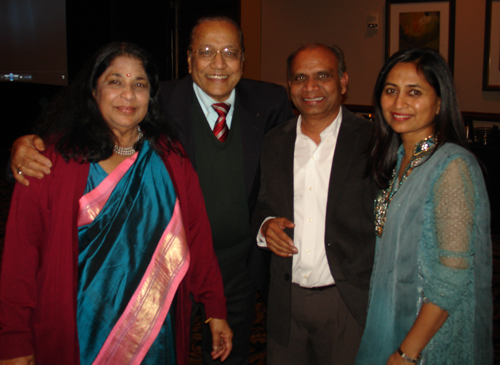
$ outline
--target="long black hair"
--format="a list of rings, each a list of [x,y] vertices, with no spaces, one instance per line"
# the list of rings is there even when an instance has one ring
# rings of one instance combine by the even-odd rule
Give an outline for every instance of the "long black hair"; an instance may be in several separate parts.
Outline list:
[[[145,137],[134,145],[136,150],[140,148],[144,140],[148,140],[153,149],[161,153],[158,145],[160,138],[165,138],[168,147],[175,149],[171,130],[165,120],[162,113],[158,71],[151,57],[145,50],[131,43],[114,42],[106,45],[98,51],[84,69],[80,72],[75,81],[54,100],[45,110],[35,128],[35,132],[41,136],[48,144],[54,144],[57,151],[67,160],[73,159],[79,162],[96,162],[107,159],[112,155],[115,142],[115,136],[104,120],[92,93],[96,90],[98,79],[110,65],[113,60],[120,56],[127,56],[141,61],[148,79],[150,87],[150,94],[147,114],[139,124]]]
[[[375,181],[380,188],[387,187],[397,160],[397,152],[401,142],[399,134],[394,132],[385,119],[381,105],[381,98],[388,74],[397,63],[412,63],[416,66],[417,72],[421,73],[440,99],[441,100],[440,109],[433,122],[438,141],[436,149],[447,142],[454,143],[468,149],[464,125],[457,100],[452,74],[444,59],[436,52],[430,49],[409,48],[400,51],[391,56],[382,68],[377,79],[374,91],[375,117],[374,131],[370,147],[367,171],[373,175]]]

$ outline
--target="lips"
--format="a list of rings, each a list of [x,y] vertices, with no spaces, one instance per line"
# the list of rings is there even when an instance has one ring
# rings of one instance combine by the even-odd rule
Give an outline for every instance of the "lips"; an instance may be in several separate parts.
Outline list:
[[[136,109],[135,107],[127,106],[120,106],[115,108],[120,112],[124,114],[131,114],[135,113]]]
[[[324,99],[324,97],[317,97],[313,98],[305,98],[303,99],[307,102],[313,102],[320,101]]]
[[[392,116],[395,121],[405,121],[409,119],[414,115],[410,114],[394,113],[391,113]]]
[[[224,80],[228,78],[228,75],[206,75],[207,78],[213,80]]]

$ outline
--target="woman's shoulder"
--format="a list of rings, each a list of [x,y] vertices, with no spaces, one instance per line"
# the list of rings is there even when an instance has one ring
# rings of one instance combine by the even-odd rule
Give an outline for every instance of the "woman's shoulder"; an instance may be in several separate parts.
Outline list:
[[[447,156],[454,155],[458,158],[458,157],[462,157],[468,159],[472,158],[475,159],[475,156],[470,151],[463,147],[454,143],[446,142],[440,147],[438,151],[440,150],[446,154]]]
[[[444,170],[450,163],[457,164],[466,164],[470,169],[474,170],[481,171],[481,169],[478,161],[474,154],[465,148],[456,144],[452,143],[445,143],[438,149],[434,155],[434,157],[438,159],[439,164]]]
[[[438,181],[443,181],[442,177],[449,177],[448,182],[450,184],[456,183],[460,179],[470,179],[475,182],[474,185],[479,186],[483,186],[480,190],[484,190],[484,182],[483,171],[478,160],[473,153],[458,145],[451,143],[445,143],[436,152],[433,157],[437,159],[437,165],[434,171],[434,184]]]
[[[65,160],[63,156],[57,151],[55,144],[46,143],[45,151],[41,152],[42,156],[43,155],[51,161],[52,165],[51,171],[53,172],[59,170],[66,171],[70,170],[81,169],[85,170],[85,165],[88,169],[89,163],[84,163],[78,162],[73,159]]]
[[[173,140],[169,140],[167,137],[163,136],[158,139],[158,147],[162,150],[161,158],[170,174],[173,174],[172,179],[175,181],[186,181],[191,179],[194,172],[193,166],[179,141]]]

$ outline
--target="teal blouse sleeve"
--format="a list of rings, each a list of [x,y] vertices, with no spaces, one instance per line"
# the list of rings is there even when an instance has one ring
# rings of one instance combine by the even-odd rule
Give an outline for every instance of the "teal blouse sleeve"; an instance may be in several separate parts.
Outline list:
[[[468,163],[462,158],[455,155],[448,158],[436,171],[430,196],[426,205],[427,214],[424,223],[424,235],[428,238],[423,240],[422,259],[422,271],[424,278],[424,292],[425,300],[433,303],[450,313],[467,297],[467,287],[473,283],[474,229],[477,205],[476,198],[476,187]]]

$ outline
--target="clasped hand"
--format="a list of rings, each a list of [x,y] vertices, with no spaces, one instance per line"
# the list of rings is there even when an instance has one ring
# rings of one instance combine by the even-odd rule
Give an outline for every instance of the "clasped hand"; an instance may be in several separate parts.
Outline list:
[[[283,217],[269,219],[263,223],[261,230],[261,232],[265,239],[268,247],[275,255],[282,257],[289,257],[299,252],[294,245],[293,240],[283,231],[287,228],[291,229],[295,226],[293,222]]]

